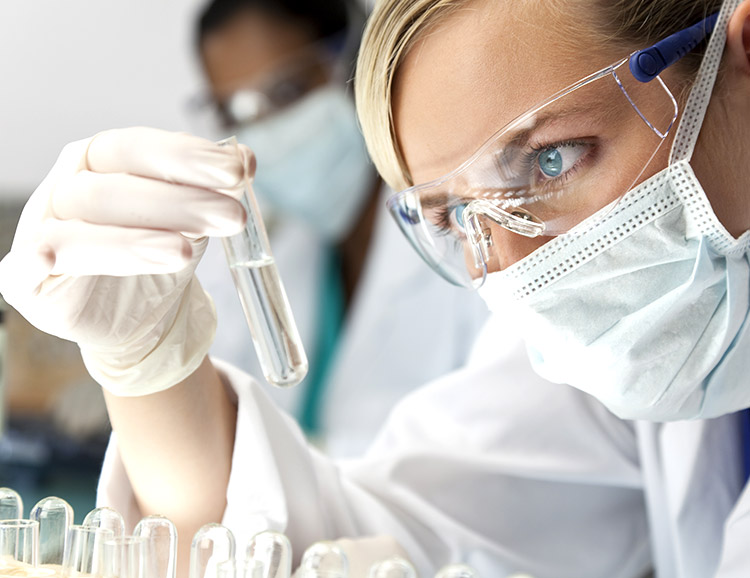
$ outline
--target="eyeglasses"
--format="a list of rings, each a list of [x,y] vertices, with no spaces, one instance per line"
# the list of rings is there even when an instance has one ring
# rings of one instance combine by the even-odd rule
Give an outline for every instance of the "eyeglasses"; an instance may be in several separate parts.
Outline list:
[[[421,257],[438,273],[453,284],[473,288],[481,286],[488,272],[501,269],[502,255],[515,234],[526,238],[555,237],[610,209],[638,181],[668,135],[678,115],[677,102],[658,74],[697,46],[712,31],[719,13],[646,49],[634,53],[574,83],[523,114],[498,131],[458,168],[438,179],[406,189],[392,196],[387,204],[392,216]]]
[[[341,35],[335,35],[309,45],[287,57],[265,75],[250,82],[239,83],[227,96],[218,97],[210,91],[206,90],[191,98],[188,105],[191,114],[201,127],[208,128],[217,133],[231,132],[271,114],[278,112],[295,103],[314,90],[334,78],[338,72],[342,39]]]

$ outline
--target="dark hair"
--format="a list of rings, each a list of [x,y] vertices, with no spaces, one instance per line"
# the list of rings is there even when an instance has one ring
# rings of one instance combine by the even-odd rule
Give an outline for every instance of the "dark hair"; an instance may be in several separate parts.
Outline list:
[[[350,25],[351,3],[347,0],[213,0],[204,7],[197,22],[196,41],[198,48],[207,34],[221,27],[241,12],[248,9],[261,11],[271,16],[288,20],[307,26],[312,32],[315,40],[326,38],[346,31]]]

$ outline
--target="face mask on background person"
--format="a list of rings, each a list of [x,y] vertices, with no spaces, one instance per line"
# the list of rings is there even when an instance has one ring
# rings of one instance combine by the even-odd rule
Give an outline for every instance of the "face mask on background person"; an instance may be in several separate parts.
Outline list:
[[[254,150],[258,164],[253,186],[257,195],[279,215],[286,213],[296,216],[309,224],[329,241],[336,242],[349,232],[363,208],[374,186],[374,174],[357,121],[353,100],[347,94],[345,88],[329,84],[315,90],[291,106],[248,125],[238,131],[238,140]]]
[[[715,417],[750,406],[750,262],[750,232],[735,240],[720,223],[689,163],[718,69],[725,40],[726,21],[738,0],[727,0],[682,117],[696,122],[682,122],[677,130],[668,167],[627,193],[602,219],[590,219],[569,233],[555,238],[529,256],[502,271],[489,274],[480,292],[492,311],[503,312],[513,307],[513,328],[523,331],[536,372],[552,381],[570,384],[595,396],[620,418],[666,420]]]

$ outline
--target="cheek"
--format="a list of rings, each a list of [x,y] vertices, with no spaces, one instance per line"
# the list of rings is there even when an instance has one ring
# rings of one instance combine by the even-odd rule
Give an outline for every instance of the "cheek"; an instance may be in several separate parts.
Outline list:
[[[645,167],[641,175],[633,185],[634,186],[646,180],[657,173],[665,169],[668,165],[668,164],[672,142],[671,137],[665,141],[656,152],[651,160]]]
[[[720,221],[731,235],[737,238],[750,228],[750,195],[748,195],[748,183],[750,183],[750,159],[747,137],[750,132],[750,112],[749,97],[741,106],[747,109],[748,113],[738,114],[727,109],[731,106],[731,98],[715,99],[711,101],[690,163],[708,198],[714,212]],[[741,90],[736,90],[735,94],[742,94]]]
[[[701,146],[700,138],[690,163],[700,183],[704,190],[715,215],[731,235],[737,238],[750,228],[750,198],[747,193],[750,180],[750,166],[746,159],[732,158],[736,151],[727,151],[727,155],[722,155],[721,147]],[[703,154],[705,148],[707,154]]]

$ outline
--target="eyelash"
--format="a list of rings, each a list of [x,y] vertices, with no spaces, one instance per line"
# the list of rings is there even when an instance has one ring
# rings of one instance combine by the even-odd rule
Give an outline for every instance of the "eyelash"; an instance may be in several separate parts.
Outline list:
[[[451,216],[457,207],[463,204],[469,204],[464,202],[459,201],[449,206],[439,208],[436,215],[437,219],[437,225],[439,229],[439,235],[446,236],[454,233],[455,228],[451,221]],[[456,238],[454,240],[457,246],[463,241]]]
[[[583,163],[591,157],[595,146],[593,142],[572,139],[548,143],[542,143],[534,145],[528,145],[528,150],[522,151],[519,161],[525,175],[539,170],[538,164],[539,154],[549,150],[567,147],[585,147],[586,149],[570,168],[557,177],[544,178],[541,183],[541,188],[556,186],[570,178],[581,168]],[[457,207],[465,203],[461,199],[453,204],[439,209],[436,215],[440,235],[446,236],[454,232],[455,228],[451,222],[451,217]],[[457,246],[462,242],[458,239],[454,239]],[[466,198],[467,202],[471,200]]]
[[[592,151],[594,147],[593,143],[582,140],[571,139],[549,143],[542,143],[535,145],[528,144],[528,150],[522,152],[520,162],[525,174],[529,174],[533,172],[539,172],[538,161],[540,154],[550,150],[568,147],[586,147],[586,149],[570,168],[560,175],[556,177],[551,177],[543,178],[541,186],[546,187],[564,182],[574,175],[581,167],[582,163],[591,156]]]

